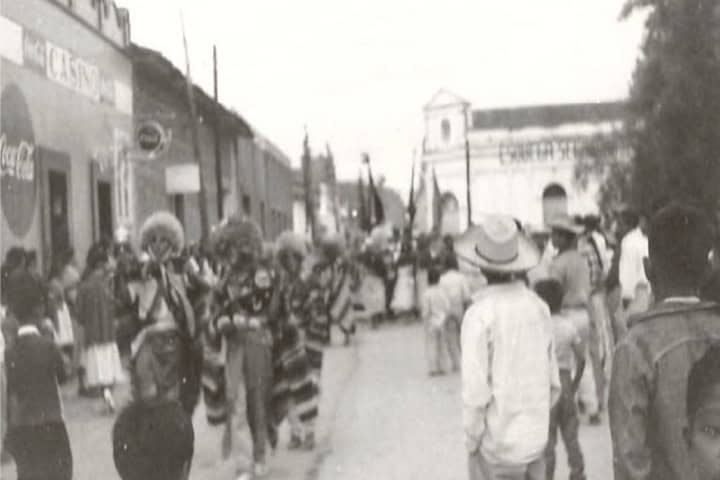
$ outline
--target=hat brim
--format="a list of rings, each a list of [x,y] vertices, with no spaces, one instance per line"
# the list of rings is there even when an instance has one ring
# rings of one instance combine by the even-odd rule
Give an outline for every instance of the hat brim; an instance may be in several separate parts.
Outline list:
[[[550,221],[547,226],[552,230],[557,230],[569,233],[575,235],[580,235],[585,231],[583,226],[563,221]]]
[[[528,237],[524,233],[520,232],[518,238],[518,254],[515,259],[509,262],[499,263],[492,262],[480,256],[476,253],[476,239],[475,226],[459,236],[455,239],[455,250],[461,270],[475,273],[478,269],[486,272],[505,273],[523,273],[532,269],[540,263],[541,257],[540,252],[533,241]]]

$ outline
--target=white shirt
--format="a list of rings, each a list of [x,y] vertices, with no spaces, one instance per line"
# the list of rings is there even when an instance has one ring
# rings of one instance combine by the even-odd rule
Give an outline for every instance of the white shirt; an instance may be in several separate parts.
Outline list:
[[[439,284],[445,293],[450,303],[450,312],[461,319],[464,313],[465,309],[471,298],[471,289],[469,279],[457,270],[449,270],[440,277]]]
[[[643,259],[648,256],[648,241],[646,236],[642,232],[639,227],[631,231],[622,239],[619,266],[619,277],[622,293],[622,298],[626,300],[631,300],[635,298],[638,286],[648,286],[649,282],[645,274]]]
[[[442,328],[446,322],[447,316],[450,312],[450,304],[447,296],[442,288],[438,284],[427,288],[425,293],[422,298],[421,309],[423,318],[431,328],[438,329]]]
[[[542,457],[548,438],[549,413],[560,392],[560,383],[554,348],[550,313],[547,305],[520,281],[507,284],[490,285],[478,294],[465,316],[462,327],[462,378],[463,420],[467,447],[471,454],[479,448],[487,462],[508,465],[527,464]]]

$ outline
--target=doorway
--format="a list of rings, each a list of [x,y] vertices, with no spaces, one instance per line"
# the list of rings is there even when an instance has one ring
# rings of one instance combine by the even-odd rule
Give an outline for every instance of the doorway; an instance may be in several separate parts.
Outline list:
[[[99,180],[97,183],[97,200],[98,230],[100,239],[113,239],[113,220],[112,197],[112,185],[109,181]]]
[[[49,169],[47,178],[48,184],[48,197],[50,249],[50,257],[54,259],[58,258],[60,254],[67,252],[70,247],[69,220],[68,209],[68,180],[66,172]]]

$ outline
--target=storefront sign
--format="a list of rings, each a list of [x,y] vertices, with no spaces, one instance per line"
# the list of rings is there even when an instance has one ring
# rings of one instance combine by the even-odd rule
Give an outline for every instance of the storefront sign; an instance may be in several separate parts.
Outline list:
[[[139,148],[147,153],[153,154],[157,153],[162,149],[165,142],[165,132],[162,126],[158,122],[148,121],[139,125],[136,132],[136,138]]]
[[[165,169],[166,189],[166,194],[185,194],[198,193],[200,190],[200,172],[197,164],[193,163],[180,164],[169,166]]]
[[[89,64],[80,58],[72,54],[68,51],[46,41],[47,57],[47,77],[54,81],[81,94],[97,101],[100,101],[100,73],[97,67]]]
[[[94,101],[112,105],[123,113],[132,114],[132,92],[130,86],[118,81],[89,62],[66,49],[49,42],[36,32],[27,29],[0,15],[0,57],[37,72],[53,81]]]
[[[576,158],[582,146],[582,142],[574,138],[572,139],[548,139],[520,142],[512,142],[500,143],[498,147],[499,151],[498,153],[501,164],[538,162],[545,161],[563,161],[572,160]]]
[[[23,30],[23,60],[26,65],[41,74],[45,74],[46,68],[46,45],[44,40],[29,30]]]
[[[31,116],[25,99],[19,87],[11,83],[2,92],[0,100],[0,198],[4,215],[10,228],[17,236],[22,237],[27,234],[31,226],[35,210],[36,196],[36,162],[34,133]]]

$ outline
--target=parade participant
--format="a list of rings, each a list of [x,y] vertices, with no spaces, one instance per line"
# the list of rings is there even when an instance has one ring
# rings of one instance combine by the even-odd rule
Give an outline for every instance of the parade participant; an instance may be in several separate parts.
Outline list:
[[[65,374],[60,351],[51,339],[40,334],[39,324],[44,320],[45,300],[41,286],[28,272],[15,276],[17,288],[11,299],[13,310],[20,324],[17,341],[5,352],[5,364],[7,376],[8,422],[7,446],[15,461],[18,479],[47,479],[68,480],[72,478],[73,461],[66,427],[63,419],[59,383],[64,380]]]
[[[237,462],[236,468],[239,478],[249,478],[250,472],[257,476],[267,476],[266,452],[271,424],[269,408],[271,403],[273,323],[276,317],[279,297],[275,272],[261,264],[262,246],[262,234],[258,225],[249,217],[234,215],[219,225],[213,235],[213,245],[217,255],[225,265],[225,270],[216,289],[215,310],[208,326],[208,339],[214,346],[225,345],[224,369],[215,371],[223,377],[213,379],[218,391],[225,396],[225,433],[223,441],[223,456],[234,454]],[[251,467],[235,436],[242,435],[243,427],[249,423],[253,447]]]
[[[327,299],[329,320],[328,333],[326,344],[330,342],[329,327],[335,323],[344,335],[344,345],[349,345],[351,336],[355,331],[354,318],[351,311],[352,301],[353,265],[346,256],[343,240],[339,235],[327,236],[320,240],[320,265],[316,265],[323,269],[322,275],[325,279],[327,286]]]
[[[318,389],[310,368],[305,342],[305,327],[311,320],[307,301],[306,288],[301,278],[303,264],[309,252],[306,243],[303,238],[290,232],[284,232],[277,240],[277,262],[280,269],[279,287],[281,298],[277,320],[281,323],[275,345],[274,363],[275,379],[273,393],[274,410],[281,412],[276,420],[280,419],[286,410],[291,434],[289,449],[313,449],[315,442],[315,424],[318,414]]]
[[[78,321],[84,329],[84,348],[82,354],[85,386],[92,391],[101,390],[107,411],[111,413],[115,410],[115,401],[112,391],[115,385],[123,381],[125,377],[115,336],[115,321],[111,277],[113,268],[110,254],[102,244],[92,245],[87,256],[84,279],[79,288],[77,300],[77,311]]]
[[[198,330],[192,308],[187,298],[182,278],[174,272],[169,263],[172,257],[182,250],[184,239],[183,229],[176,217],[168,212],[157,212],[146,219],[140,230],[141,266],[141,281],[138,287],[138,333],[131,345],[131,370],[134,399],[144,401],[179,400],[187,413],[192,414],[199,398],[202,355],[197,338]]]
[[[412,311],[414,306],[414,287],[413,274],[415,259],[415,255],[412,248],[412,239],[408,228],[404,232],[397,261],[397,279],[391,306],[393,311],[397,313],[407,313]]]
[[[539,297],[526,286],[523,276],[540,261],[540,255],[531,240],[522,236],[511,217],[487,216],[455,245],[457,252],[483,271],[490,284],[476,295],[464,318],[462,328],[462,391],[466,445],[469,453],[470,479],[510,478],[515,479],[545,479],[544,454],[547,442],[551,408],[559,397],[560,384],[553,346],[550,310]]]
[[[194,451],[194,433],[192,421],[177,402],[168,401],[157,403],[133,402],[119,414],[112,431],[113,458],[116,469],[122,480],[188,480]]]
[[[657,302],[646,312],[630,318],[628,333],[616,348],[610,387],[609,411],[616,480],[636,480],[695,479],[695,474],[683,433],[687,426],[684,414],[687,410],[686,381],[694,364],[703,357],[720,337],[720,306],[712,302],[702,302],[697,295],[709,268],[708,257],[712,242],[710,225],[701,211],[688,205],[675,204],[664,208],[653,216],[649,229],[649,259],[646,263],[647,275]]]
[[[623,308],[626,313],[625,318],[634,313],[639,313],[645,311],[649,304],[650,293],[648,280],[645,273],[643,263],[648,254],[648,238],[643,230],[644,220],[633,209],[627,208],[620,212],[621,231],[626,232],[622,237],[618,269],[619,280],[621,291]]]
[[[591,289],[591,281],[590,270],[587,260],[578,249],[578,237],[584,229],[567,216],[561,216],[552,220],[549,224],[552,230],[551,235],[552,243],[559,253],[552,260],[549,266],[549,275],[559,281],[564,291],[563,307],[573,319],[584,340],[588,344],[595,342],[597,337],[592,334],[592,327],[589,314],[588,305]],[[604,374],[598,352],[598,348],[588,347],[589,364],[593,368],[585,374],[580,389],[580,400],[589,416],[590,423],[595,425],[601,423],[600,410],[603,398]]]
[[[426,336],[426,352],[429,368],[429,376],[445,375],[444,359],[447,351],[453,372],[458,370],[458,357],[448,348],[452,342],[447,336],[446,324],[451,313],[450,301],[443,288],[439,285],[440,271],[436,266],[428,271],[428,281],[429,285],[422,299],[421,308],[421,314],[425,324]]]
[[[561,434],[567,455],[570,472],[569,480],[585,480],[584,461],[578,437],[579,421],[575,397],[585,366],[585,345],[574,323],[562,311],[563,292],[560,283],[554,279],[546,279],[538,281],[534,288],[536,293],[546,302],[552,315],[553,337],[562,391],[560,399],[551,411],[549,437],[545,455],[547,476],[545,480],[550,480],[554,478],[558,429]]]
[[[60,278],[62,269],[62,265],[60,261],[55,261],[50,269],[48,285],[48,298],[56,335],[56,343],[59,347],[63,356],[66,366],[71,367],[74,356],[74,346],[75,342],[74,333],[73,322],[65,295],[65,291]],[[68,374],[72,374],[72,370]]]

